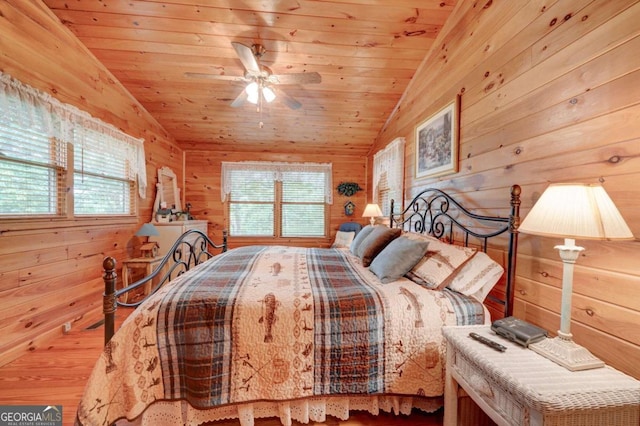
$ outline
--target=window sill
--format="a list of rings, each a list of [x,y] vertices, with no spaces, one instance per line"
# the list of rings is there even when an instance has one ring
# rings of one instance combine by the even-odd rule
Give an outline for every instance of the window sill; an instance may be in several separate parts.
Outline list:
[[[68,228],[91,225],[91,226],[110,225],[133,225],[138,223],[138,216],[119,216],[115,217],[105,216],[93,216],[89,217],[78,217],[73,219],[63,218],[27,218],[23,217],[3,218],[0,219],[2,223],[0,233],[10,231],[34,230]]]

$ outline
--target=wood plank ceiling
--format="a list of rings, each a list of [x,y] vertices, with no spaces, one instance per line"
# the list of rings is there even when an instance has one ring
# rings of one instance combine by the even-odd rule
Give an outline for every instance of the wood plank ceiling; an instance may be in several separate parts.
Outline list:
[[[185,149],[301,153],[322,153],[366,155],[458,0],[208,0],[42,0],[58,17]],[[247,84],[239,81],[188,77],[185,72],[242,77],[245,71],[231,42],[247,45],[262,44],[267,51],[259,60],[275,74],[318,72],[323,80],[317,84],[276,86],[284,90],[274,102],[264,105],[261,111],[248,102],[237,108],[229,106]],[[282,101],[287,94],[303,105],[293,111]]]

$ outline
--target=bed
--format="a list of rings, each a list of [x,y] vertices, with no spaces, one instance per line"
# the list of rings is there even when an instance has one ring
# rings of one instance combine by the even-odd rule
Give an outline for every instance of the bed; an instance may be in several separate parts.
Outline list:
[[[365,226],[351,242],[326,249],[277,246],[249,246],[227,250],[226,237],[220,246],[198,231],[188,231],[169,251],[154,274],[116,291],[116,262],[111,257],[104,260],[105,349],[95,366],[78,407],[76,425],[173,424],[196,425],[223,419],[239,419],[240,425],[252,425],[255,418],[278,417],[283,425],[323,421],[329,415],[346,420],[351,410],[408,414],[414,409],[434,412],[443,404],[445,345],[441,331],[443,325],[488,324],[491,320],[485,301],[498,280],[505,286],[504,300],[494,299],[510,315],[521,188],[512,186],[509,217],[491,217],[474,214],[449,195],[435,188],[419,193],[401,213],[391,212],[388,225]],[[160,281],[148,297],[137,303],[120,303],[119,297],[146,284],[150,280]],[[506,255],[504,268],[484,253],[496,237]],[[114,335],[114,313],[118,306],[137,306]]]

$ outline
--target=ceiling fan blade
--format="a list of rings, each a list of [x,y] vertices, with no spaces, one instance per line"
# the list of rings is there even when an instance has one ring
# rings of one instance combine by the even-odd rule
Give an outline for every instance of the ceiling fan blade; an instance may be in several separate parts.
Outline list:
[[[292,97],[287,94],[284,90],[280,89],[274,89],[277,95],[276,99],[281,101],[290,108],[290,109],[295,110],[299,109],[302,105],[301,103]]]
[[[219,80],[232,81],[239,81],[243,82],[247,81],[245,77],[241,76],[233,76],[221,74],[194,73],[190,72],[185,72],[184,75],[191,78],[202,78]]]
[[[241,107],[247,99],[248,95],[245,90],[242,90],[241,92],[234,100],[231,104],[231,107],[238,108],[236,107]]]
[[[315,84],[320,83],[322,79],[320,74],[316,72],[305,72],[301,73],[296,73],[276,75],[271,75],[268,77],[268,81],[273,84]]]
[[[235,50],[237,55],[245,68],[249,73],[254,74],[260,74],[260,67],[252,49],[252,48],[237,42],[233,42],[231,43]]]

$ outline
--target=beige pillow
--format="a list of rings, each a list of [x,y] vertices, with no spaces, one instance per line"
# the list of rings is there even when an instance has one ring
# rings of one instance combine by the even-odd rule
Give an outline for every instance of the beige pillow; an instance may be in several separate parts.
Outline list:
[[[500,279],[504,272],[504,268],[492,259],[486,253],[479,251],[468,262],[464,264],[451,280],[447,286],[448,288],[469,296],[473,296],[481,302],[483,302],[487,295]]]
[[[401,235],[401,229],[397,228],[390,228],[381,225],[373,226],[373,231],[362,241],[357,250],[357,255],[362,259],[363,266],[368,267],[375,257],[393,240]]]
[[[355,236],[355,232],[337,231],[335,239],[331,247],[334,248],[349,248],[351,243]]]
[[[447,286],[458,270],[476,254],[477,250],[473,248],[450,244],[441,241],[435,238],[424,236],[419,237],[429,239],[429,244],[428,249],[424,257],[408,272],[406,276],[413,281],[430,289],[441,289]]]

